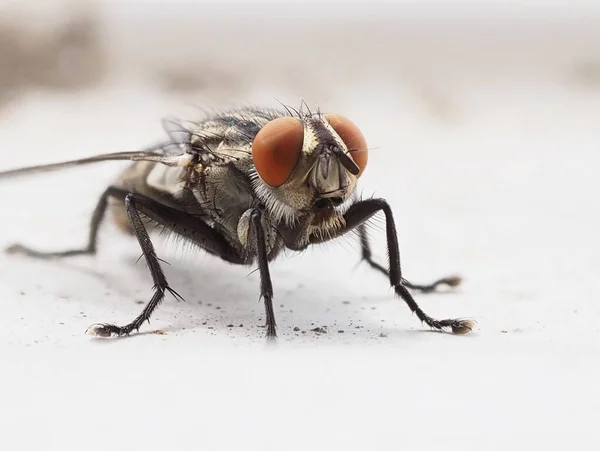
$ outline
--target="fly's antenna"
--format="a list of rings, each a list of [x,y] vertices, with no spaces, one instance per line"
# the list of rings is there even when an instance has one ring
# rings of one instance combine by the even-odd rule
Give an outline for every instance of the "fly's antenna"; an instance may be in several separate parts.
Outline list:
[[[193,159],[193,154],[189,153],[183,153],[167,155],[156,150],[145,150],[147,151],[125,152],[109,153],[73,160],[34,166],[19,168],[6,171],[0,172],[0,180],[39,173],[45,173],[99,162],[112,161],[145,161],[158,163],[173,167],[178,166],[185,166],[192,163]]]

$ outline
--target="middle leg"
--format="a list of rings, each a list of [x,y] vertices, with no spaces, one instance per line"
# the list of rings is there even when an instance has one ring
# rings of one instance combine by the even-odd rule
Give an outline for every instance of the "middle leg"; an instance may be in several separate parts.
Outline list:
[[[141,313],[130,323],[124,326],[104,323],[95,324],[88,328],[88,332],[96,336],[105,337],[127,335],[138,330],[145,321],[149,321],[151,315],[164,299],[166,293],[169,292],[178,298],[182,298],[169,285],[164,274],[152,243],[141,217],[143,215],[173,232],[186,238],[198,245],[210,253],[221,256],[225,260],[235,263],[244,262],[235,250],[229,245],[225,238],[201,220],[185,213],[162,204],[144,196],[127,192],[118,188],[112,188],[108,194],[125,202],[126,208],[132,228],[144,255],[154,283],[154,293],[151,299]]]

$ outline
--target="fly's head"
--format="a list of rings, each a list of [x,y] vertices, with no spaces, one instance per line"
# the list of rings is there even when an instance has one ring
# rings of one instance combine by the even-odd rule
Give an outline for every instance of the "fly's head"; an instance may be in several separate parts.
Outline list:
[[[292,224],[298,219],[311,215],[314,221],[326,221],[330,218],[341,214],[341,209],[345,202],[352,197],[358,179],[364,171],[367,163],[368,153],[365,138],[356,125],[345,117],[337,114],[313,114],[303,117],[283,117],[277,118],[266,124],[257,134],[253,142],[252,155],[257,177],[254,185],[257,193],[275,219]]]

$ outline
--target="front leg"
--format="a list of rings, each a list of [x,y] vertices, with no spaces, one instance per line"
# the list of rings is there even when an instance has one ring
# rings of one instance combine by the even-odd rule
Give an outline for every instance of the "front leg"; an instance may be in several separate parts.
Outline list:
[[[392,211],[388,203],[383,199],[372,199],[354,203],[344,215],[346,225],[330,238],[311,237],[311,243],[316,243],[335,238],[358,227],[379,211],[384,211],[386,222],[386,232],[389,261],[389,268],[387,272],[389,280],[397,295],[401,297],[422,322],[435,329],[440,330],[451,329],[454,334],[466,334],[472,331],[475,322],[469,320],[451,319],[437,320],[427,315],[418,305],[408,290],[407,285],[402,277],[398,240]]]
[[[262,210],[255,208],[250,211],[250,227],[252,235],[255,241],[255,250],[257,254],[261,283],[260,292],[265,304],[266,317],[267,339],[277,339],[276,328],[276,324],[273,305],[273,289],[268,262],[268,252],[265,237],[265,231],[262,222]]]
[[[389,277],[389,273],[387,269],[373,259],[369,239],[367,233],[365,224],[361,223],[357,228],[361,246],[361,258],[365,261],[374,269],[388,277]],[[403,278],[403,285],[411,289],[418,290],[424,293],[430,293],[435,291],[437,287],[445,285],[452,288],[457,286],[462,282],[462,278],[459,276],[448,276],[427,284],[415,284]]]

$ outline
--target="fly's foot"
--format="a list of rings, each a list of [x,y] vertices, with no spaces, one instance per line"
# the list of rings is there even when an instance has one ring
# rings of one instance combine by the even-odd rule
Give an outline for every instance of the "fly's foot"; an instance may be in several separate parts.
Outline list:
[[[76,256],[83,255],[90,255],[96,252],[95,246],[90,246],[83,249],[75,249],[57,252],[39,251],[20,244],[14,244],[5,248],[5,253],[11,255],[20,254],[28,257],[40,259],[53,259]]]
[[[86,334],[96,337],[101,338],[109,338],[113,336],[119,337],[126,336],[130,335],[134,330],[139,332],[139,328],[132,324],[124,327],[120,327],[115,325],[102,323],[92,324],[86,331]]]
[[[5,253],[10,255],[23,254],[28,255],[26,254],[31,254],[32,250],[20,244],[12,244],[4,249]]]
[[[445,278],[440,279],[440,280],[436,282],[440,285],[444,284],[445,285],[452,288],[459,286],[462,282],[463,281],[462,277],[461,277],[457,275],[453,275]]]
[[[453,275],[439,279],[430,284],[422,285],[424,284],[416,284],[412,283],[405,279],[402,280],[403,285],[411,289],[417,290],[423,293],[430,293],[436,291],[438,287],[442,286],[446,286],[450,288],[454,288],[460,285],[463,281],[462,277],[457,275]]]
[[[432,321],[429,317],[430,321],[426,320],[424,321],[431,327],[443,331],[450,329],[454,335],[466,335],[472,332],[475,327],[476,321],[468,319],[448,319],[439,321],[433,320]]]
[[[267,334],[266,334],[268,342],[273,342],[277,341],[277,334],[275,325],[270,324],[272,325],[267,324],[266,326],[267,330]]]
[[[454,334],[459,335],[466,335],[472,332],[475,327],[476,321],[467,319],[465,320],[454,320],[450,326]]]
[[[45,259],[49,259],[56,256],[54,253],[37,251],[36,250],[20,244],[14,244],[5,248],[5,253],[9,255],[21,255],[26,256],[32,258]]]

